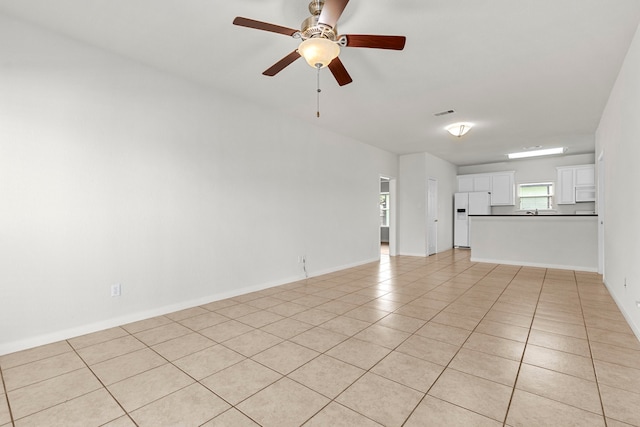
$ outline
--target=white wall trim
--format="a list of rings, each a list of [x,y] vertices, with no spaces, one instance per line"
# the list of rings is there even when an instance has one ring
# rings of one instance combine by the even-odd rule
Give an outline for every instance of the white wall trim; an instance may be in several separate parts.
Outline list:
[[[248,293],[254,292],[289,283],[304,279],[304,277],[298,277],[281,282],[267,283],[259,285],[242,288],[237,290],[219,293],[196,299],[160,307],[110,319],[105,321],[97,322],[73,328],[66,329],[47,334],[32,337],[28,339],[5,343],[0,344],[0,355],[11,353],[80,336],[128,324],[134,322],[147,319],[206,304],[216,301],[234,297]]]
[[[7,354],[80,336],[128,324],[134,322],[168,314],[178,311],[241,295],[295,282],[305,280],[304,275],[283,280],[271,282],[240,288],[236,290],[214,294],[193,300],[177,303],[114,318],[104,321],[92,323],[78,327],[65,329],[52,333],[35,336],[27,339],[4,343],[0,344],[0,356]],[[331,273],[379,261],[379,257],[316,272],[310,275],[309,278]]]
[[[612,289],[611,290],[604,279],[603,282],[617,306],[620,311],[623,315],[628,324],[639,341],[640,339],[640,328],[634,324],[633,319],[629,315],[621,302],[618,298],[616,293],[614,293]]]
[[[475,262],[495,264],[515,265],[516,266],[533,267],[555,269],[568,270],[572,270],[586,272],[597,272],[597,268],[590,268],[582,266],[575,266],[567,265],[538,263],[515,261],[479,258],[471,256],[470,261]]]
[[[328,274],[347,269],[357,267],[368,264],[372,263],[376,263],[380,261],[380,256],[366,260],[348,264],[343,265],[338,267],[334,267],[327,269],[316,271],[310,274],[309,278],[316,277],[326,274]]]
[[[390,205],[389,249],[389,255],[393,257],[397,255],[398,252],[397,247],[397,221],[398,215],[397,210],[399,206],[397,202],[398,195],[397,186],[397,178],[391,176],[389,183],[390,201],[391,207]]]

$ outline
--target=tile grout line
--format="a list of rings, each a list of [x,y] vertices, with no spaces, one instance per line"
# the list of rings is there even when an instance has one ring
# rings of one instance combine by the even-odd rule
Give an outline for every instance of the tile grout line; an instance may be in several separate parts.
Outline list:
[[[216,417],[227,411],[232,408],[236,407],[229,402],[228,402],[223,398],[208,388],[198,380],[195,378],[161,354],[159,353],[153,348],[147,344],[131,333],[125,329],[126,332],[132,337],[145,346],[144,348],[136,351],[138,351],[145,349],[148,349],[163,359],[170,365],[174,367],[187,376],[193,380],[194,382],[171,392],[167,394],[145,404],[140,407],[135,409],[134,411],[148,406],[166,397],[176,393],[189,387],[194,384],[198,384],[205,388],[222,400],[226,403],[230,405],[230,408],[216,415]],[[103,387],[117,403],[125,413],[126,415],[134,424],[137,427],[138,425],[132,417],[130,412],[125,409],[120,402],[111,392],[108,388],[102,381],[95,373],[83,358],[83,361],[102,385]],[[123,381],[127,379],[132,378],[143,373],[145,373],[157,368],[159,367],[154,367],[138,373],[132,376],[123,379],[118,381],[119,382]],[[197,333],[202,336],[203,336],[196,331],[183,325],[182,325],[193,332]],[[156,328],[150,328],[141,331],[135,332],[137,333],[147,331]],[[172,323],[180,324],[179,322],[169,318]],[[214,340],[210,340],[216,344],[213,345],[223,345]],[[109,359],[104,361],[111,360],[124,355],[122,355]],[[162,325],[158,327],[167,326],[169,323],[165,324],[167,325]],[[238,362],[228,367],[235,366]],[[205,421],[205,423],[211,421],[213,419]],[[130,352],[123,354],[130,354],[134,352]],[[163,341],[164,342],[171,341],[169,340]],[[235,352],[233,349],[228,349],[230,350]],[[204,337],[208,339],[210,338]],[[210,346],[209,348],[214,346]]]
[[[162,355],[158,353],[152,348],[144,343],[149,349],[153,351],[161,357],[162,357],[170,364],[178,369],[186,375],[193,379],[195,382],[208,390],[213,394],[229,405],[230,407],[210,420],[207,420],[205,423],[210,421],[223,414],[231,409],[234,409],[258,424],[258,421],[253,419],[249,414],[247,414],[237,407],[239,404],[245,401],[261,391],[281,380],[284,378],[286,378],[297,383],[306,388],[318,394],[318,392],[312,389],[307,386],[296,381],[288,377],[288,374],[282,374],[270,367],[265,365],[259,361],[253,359],[252,356],[245,356],[244,354],[240,353],[233,349],[224,345],[224,342],[219,342],[200,334],[200,332],[191,328],[184,326],[193,332],[198,334],[208,339],[215,343],[214,346],[219,345],[244,357],[242,361],[237,362],[224,368],[219,371],[214,373],[209,376],[205,377],[206,378],[216,374],[243,362],[245,360],[250,360],[260,365],[281,375],[282,377],[272,383],[268,384],[251,394],[247,396],[236,404],[233,404],[225,399],[225,398],[219,395],[205,385],[201,383],[201,381],[196,379],[176,365],[171,361],[167,359]],[[283,341],[268,347],[262,350],[258,354],[262,352],[270,349],[284,342],[290,342],[289,339],[285,339],[276,335],[273,335],[283,340]],[[232,320],[237,321],[246,325],[250,327],[254,330],[262,330],[262,327],[256,327],[244,323],[238,320],[238,318],[228,318],[228,320]],[[324,354],[319,352],[318,351],[318,355],[313,358],[305,363],[305,364],[309,363]],[[331,398],[326,405],[319,409],[318,413],[334,400]],[[271,312],[266,308],[260,308],[256,307],[259,311],[256,312],[264,311]],[[254,300],[248,300],[250,301],[240,302],[238,300],[238,304],[244,304],[251,305],[247,304]],[[283,316],[283,319],[279,320],[288,319],[292,316]],[[237,336],[241,336],[249,333],[253,331],[249,331]],[[304,306],[309,310],[316,307],[310,307]],[[174,321],[172,318],[171,320],[176,323],[181,324],[180,321]],[[154,402],[150,402],[142,407],[147,406]],[[283,304],[292,301],[284,301],[283,299]],[[181,390],[177,390],[169,394],[172,394]],[[220,314],[215,311],[211,311],[209,312]],[[315,416],[317,413],[316,411],[311,417]],[[294,337],[303,333],[302,331],[301,333],[294,336]],[[333,287],[340,286],[341,285],[337,284],[337,285]],[[267,326],[272,323],[262,326]],[[306,283],[308,279],[305,279]],[[312,293],[307,295],[313,295]],[[335,300],[334,298],[330,300]],[[197,317],[196,315],[192,317]],[[228,317],[223,315],[221,316]],[[295,343],[292,342],[293,344],[297,344]],[[323,395],[319,393],[320,395],[325,396]],[[325,323],[327,322],[323,322],[323,324]],[[338,343],[336,346],[340,344]],[[318,291],[321,292],[323,291]],[[358,291],[353,291],[356,292]],[[255,298],[258,299],[260,298]],[[184,320],[186,319],[181,319]],[[271,322],[274,323],[276,322]],[[229,338],[232,339],[234,338]],[[169,341],[171,340],[166,340]],[[209,348],[211,347],[206,347]],[[300,367],[296,368],[297,369]],[[296,370],[292,371],[293,372]]]
[[[405,342],[415,335],[416,332],[412,333],[406,338],[392,349],[388,354],[378,361],[371,367],[363,371],[366,371],[352,382],[350,386],[347,387],[332,399],[325,407],[330,403],[335,402],[340,405],[345,406],[335,400],[342,395],[346,390],[354,384],[368,373],[379,376],[387,380],[416,391],[422,394],[422,391],[413,388],[392,379],[387,378],[379,375],[374,372],[371,372],[372,369],[385,359],[394,351],[399,347]],[[391,314],[395,313],[399,309],[409,304],[419,298],[425,295],[429,292],[436,289],[441,286],[443,286],[446,282],[468,270],[474,266],[470,266],[461,272],[456,274],[456,275],[443,282],[434,288],[429,290],[420,296],[415,298],[399,307],[394,311],[389,313],[386,317]],[[424,394],[413,409],[409,413],[405,419],[402,423],[403,426],[408,420],[427,395],[428,392],[442,374],[446,368],[446,365],[442,371],[434,381],[429,389]],[[439,314],[449,306],[455,302],[459,298],[471,289],[473,286],[450,302],[431,317],[431,319],[426,321],[425,324],[429,322],[438,314]],[[351,410],[368,419],[370,419],[375,422],[378,422],[352,408],[348,408]],[[361,369],[363,369],[348,362],[341,361],[343,362]],[[317,413],[312,415],[309,419],[310,419],[318,413],[325,408],[321,408]],[[414,281],[404,285],[405,286],[414,283],[420,279],[417,279]],[[349,339],[356,337],[353,334]],[[377,323],[377,321],[370,325],[369,327]],[[488,273],[483,276],[483,278],[490,274]],[[444,267],[437,271],[444,269]],[[453,260],[452,263],[456,263]],[[406,317],[412,317],[411,315]],[[422,318],[418,320],[423,320]],[[455,355],[451,358],[455,357]],[[304,421],[307,422],[308,420]]]
[[[527,335],[524,345],[523,351],[520,359],[518,369],[514,381],[511,394],[505,415],[503,423],[503,427],[507,427],[507,421],[515,393],[517,384],[522,366],[524,362],[524,359],[532,329],[538,307],[543,290],[544,286],[544,282],[548,273],[548,269],[545,269],[544,275],[540,284],[540,288],[539,290],[535,308],[532,316],[531,321]]]
[[[272,370],[277,373],[282,375],[282,377],[274,382],[265,386],[251,394],[252,395],[247,396],[235,405],[232,405],[229,401],[228,403],[235,409],[259,425],[258,421],[251,418],[249,414],[247,414],[236,406],[240,404],[265,389],[279,381],[285,378],[303,387],[328,399],[328,402],[320,408],[315,413],[311,414],[309,418],[305,420],[303,424],[307,422],[314,417],[332,403],[335,403],[342,406],[338,401],[337,403],[336,400],[344,391],[344,390],[337,395],[333,399],[316,391],[294,379],[289,377],[289,373],[290,374],[296,371],[302,367],[310,363],[318,358],[323,355],[334,358],[326,354],[327,352],[336,347],[342,343],[350,339],[355,338],[356,334],[362,331],[358,331],[357,333],[349,336],[345,335],[346,339],[334,345],[327,349],[323,352],[318,352],[318,355],[312,359],[306,362],[292,371],[286,374],[282,374],[279,372],[274,370],[270,367],[265,365],[259,361],[255,360],[251,357],[247,357],[245,360],[249,359],[250,360],[261,365],[268,369]],[[344,316],[346,312],[342,314],[338,314],[331,312],[326,312],[328,313],[336,315],[336,316],[332,318],[317,325],[309,324],[313,327],[307,330],[307,331],[316,328],[320,327],[324,324],[338,317]],[[361,375],[354,379],[354,380],[345,390],[356,382],[369,372],[371,368],[362,371],[364,372]],[[302,334],[306,331],[300,333],[291,337],[284,339],[284,337],[282,342],[290,342],[297,345],[300,345],[290,340],[290,339]],[[364,289],[370,288],[377,285],[371,285],[352,292],[347,293],[344,295],[351,295],[360,291]],[[360,308],[364,306],[371,301],[372,301],[378,298],[374,298],[365,303],[357,305],[353,310]],[[337,283],[333,286],[327,289],[332,289],[343,285],[350,282],[345,282],[343,283]],[[368,419],[375,422],[373,419],[350,408],[349,409]],[[341,362],[357,368],[363,369],[348,362],[343,361],[339,359],[335,359]],[[307,307],[307,311],[313,309],[324,311],[324,310],[317,308],[319,306],[315,306],[311,307]],[[340,298],[331,298],[326,302],[336,301],[340,300]],[[304,279],[305,283],[312,287],[314,282],[312,284],[308,284],[309,279]],[[364,330],[374,325],[377,321],[372,323],[368,327],[363,329]],[[286,319],[291,319],[295,314],[291,316],[285,316]],[[281,343],[275,345],[262,351],[265,351],[276,346]],[[389,312],[383,318],[393,313],[394,312]],[[263,328],[253,328],[257,330],[261,330]],[[325,292],[321,290],[316,293]],[[325,329],[331,332],[336,332],[327,329]],[[309,349],[308,347],[301,345],[301,346]],[[316,295],[312,293],[307,295]],[[270,311],[267,309],[261,309],[263,310]],[[386,356],[381,359],[383,361]],[[314,349],[310,349],[310,350],[317,351]],[[224,345],[221,342],[220,345]],[[294,302],[292,301],[286,301],[289,302]],[[216,393],[211,390],[214,394]],[[307,286],[306,284],[302,286]],[[230,367],[224,368],[226,369]]]
[[[312,359],[306,362],[289,373],[282,377],[286,378],[306,388],[311,391],[329,399],[326,405],[322,406],[319,410],[312,414],[302,424],[307,422],[327,407],[332,403],[335,403],[341,406],[345,406],[339,402],[338,403],[336,399],[346,391],[346,390],[371,371],[372,368],[376,366],[379,362],[383,360],[390,354],[399,346],[414,334],[411,334],[404,340],[396,346],[386,355],[370,368],[365,370],[349,362],[346,362],[340,359],[335,358],[325,353],[347,341],[351,339],[358,339],[354,336],[361,332],[376,324],[376,323],[392,314],[398,309],[408,304],[409,303],[403,303],[402,305],[392,312],[388,312],[383,318],[379,319],[360,331],[359,331],[354,334],[349,336],[344,340],[336,344],[322,352]],[[322,356],[330,357],[348,365],[355,367],[359,369],[363,370],[362,374],[355,378],[353,382],[343,390],[334,397],[330,398],[323,394],[316,391],[294,379],[289,377],[290,374],[296,371],[314,360]],[[351,295],[361,291],[364,289],[368,289],[377,286],[382,282],[378,281],[379,282],[375,285],[368,286],[355,291],[350,292],[345,295]],[[333,318],[326,321],[318,325],[313,325],[313,327],[322,327],[322,325],[338,317],[345,316],[345,314],[352,310],[350,310],[342,314],[338,314]],[[376,421],[366,415],[359,412],[351,408],[345,407],[352,411],[376,423]],[[357,305],[353,310],[357,309],[363,307],[370,302],[381,297],[376,297],[364,303]],[[341,284],[337,284],[328,289],[332,289],[343,285],[350,282],[346,282]],[[259,391],[247,397],[242,401],[244,401],[248,399],[259,392]],[[319,310],[324,311],[324,310],[316,308],[319,306],[317,306],[307,308],[309,309],[315,309]],[[340,298],[331,298],[330,301],[336,301],[340,300]],[[239,411],[250,418],[249,415],[242,412],[239,408],[235,408]],[[272,369],[267,366],[262,364],[258,361],[254,362],[259,363],[269,369]],[[269,384],[260,390],[260,391],[270,386]],[[292,342],[289,337],[289,339],[285,339],[285,341]],[[301,332],[293,337],[300,335],[305,332]],[[331,332],[336,332],[327,329],[325,329]],[[331,312],[331,314],[337,314],[335,313]],[[390,280],[386,279],[382,281]],[[290,316],[286,318],[292,318]],[[359,318],[354,320],[360,320]],[[371,323],[367,321],[366,323]],[[309,348],[304,346],[302,347]],[[351,318],[347,316],[345,317]],[[311,349],[315,351],[317,350]],[[281,379],[277,380],[280,381]]]
[[[15,427],[15,423],[13,414],[9,398],[9,394],[7,388],[4,378],[3,370],[1,366],[0,367],[0,380],[2,381],[2,385],[4,392],[5,399],[9,413],[10,421],[11,425]]]
[[[424,401],[433,387],[458,354],[473,333],[477,328],[477,327],[486,316],[486,315],[497,302],[500,297],[506,290],[517,274],[516,273],[499,295],[491,306],[469,334],[463,343],[459,347],[458,349],[441,372],[433,382],[425,394],[405,420],[402,425],[406,424],[420,404]],[[489,276],[491,272],[500,266],[498,264],[490,270],[472,286],[466,291],[442,309],[438,314],[455,302],[461,297],[475,287],[479,281]],[[438,399],[458,407],[462,407],[458,405],[436,397],[434,396],[430,396]],[[490,419],[491,418],[471,410],[467,408],[462,408],[464,409]],[[472,266],[468,268],[474,267]]]
[[[530,391],[526,391],[526,393],[530,393],[545,399],[549,400],[584,411],[595,415],[604,417],[604,413],[600,414],[577,406],[542,395]],[[586,381],[595,383],[597,386],[597,381],[590,381],[576,375],[541,366],[533,365],[546,370],[575,378],[586,380]],[[563,337],[569,337],[576,338],[569,335],[565,335],[552,332],[542,331],[546,333]],[[551,350],[565,353],[575,355],[574,353],[566,352],[562,350],[558,350],[551,348]],[[568,324],[567,322],[559,321],[553,321],[557,323]],[[588,344],[589,339],[585,339]],[[580,356],[580,357],[588,358],[584,356]],[[593,364],[593,358],[591,357],[592,362]],[[541,289],[541,296],[543,289]],[[537,312],[537,305],[536,310]],[[535,321],[535,314],[534,319]],[[595,375],[595,368],[594,373]],[[606,420],[605,425],[606,427]]]
[[[512,398],[515,391],[515,383],[517,382],[517,378],[519,374],[520,368],[522,365],[524,357],[524,350],[526,350],[526,346],[528,342],[529,336],[531,332],[533,321],[535,317],[535,311],[534,309],[534,314],[532,317],[531,323],[530,323],[526,341],[524,342],[525,348],[523,349],[523,353],[521,357],[519,365],[518,372],[514,381],[514,384],[512,388]],[[486,274],[485,275],[485,276],[477,281],[473,286],[468,289],[462,294],[459,295],[456,299],[452,301],[444,307],[438,313],[438,314],[444,310],[450,305],[457,301],[460,298],[465,294],[471,290],[476,286],[478,282],[484,278],[486,278],[490,273],[490,272]],[[544,281],[546,278],[547,270],[545,270],[545,275],[543,278],[539,288],[537,301],[536,302],[536,311],[544,286]],[[516,273],[511,280],[509,284],[507,284],[503,290],[500,295],[504,294],[504,292],[505,292],[516,277],[518,273]],[[511,404],[511,399],[510,399],[506,414],[505,415],[505,419],[503,425],[506,425],[506,416],[507,418],[509,408]],[[421,403],[419,402],[411,413],[404,422],[403,424],[407,422],[411,415],[419,405]],[[437,287],[430,290],[434,290],[438,287],[443,286],[446,282],[446,281],[437,286]],[[500,296],[497,297],[495,301],[492,305],[492,307],[497,303]],[[429,391],[427,391],[421,400],[422,401],[427,396],[428,392]],[[399,384],[403,385],[405,385],[393,380],[389,380]],[[415,331],[414,333],[412,333],[410,337],[406,338],[408,339],[412,336],[415,335]],[[452,277],[452,278],[457,276],[457,275],[462,274],[462,272]],[[462,346],[458,349],[458,353],[462,348]],[[410,303],[410,302],[407,303],[403,305],[411,304]],[[366,371],[368,372],[372,369],[370,367],[370,369]],[[467,410],[471,411],[467,408],[462,408]],[[521,271],[522,267],[517,271]],[[483,320],[486,316],[486,313],[484,317],[483,315]],[[452,361],[454,357],[455,359],[455,354],[452,358]],[[437,378],[434,382],[434,385],[436,381],[437,383]],[[495,270],[497,266],[492,270],[491,271]],[[399,345],[394,348],[396,348],[402,344],[399,344]],[[490,311],[491,308],[486,312]],[[478,324],[482,321],[482,318],[481,320]],[[431,321],[430,319],[427,323]],[[448,364],[446,368],[445,366],[445,370],[448,366]],[[408,387],[412,389],[414,388],[410,387]],[[433,319],[434,315],[431,319]],[[405,338],[405,340],[403,342],[407,340]],[[476,411],[472,411],[470,412],[474,412]],[[358,379],[361,378],[360,376]],[[465,271],[469,269],[464,270]],[[443,373],[439,374],[442,375],[442,374]],[[475,327],[474,330],[475,332]],[[384,357],[386,358],[387,356]],[[382,377],[385,378],[387,377]],[[457,406],[459,405],[454,405]],[[481,415],[483,414],[478,414]]]
[[[365,370],[363,370],[364,372],[353,381],[350,386],[347,387],[337,395],[333,398],[329,398],[321,393],[317,391],[310,388],[304,384],[300,383],[294,379],[288,376],[290,373],[283,376],[283,378],[287,378],[292,381],[293,381],[302,386],[312,391],[313,392],[317,393],[324,397],[329,399],[329,402],[318,410],[318,411],[311,415],[305,422],[307,422],[316,415],[329,405],[334,402],[339,405],[344,406],[339,402],[336,401],[337,398],[345,392],[348,388],[354,384],[368,373],[373,373],[371,374],[378,375],[370,371],[374,367],[383,360],[397,348],[414,335],[416,333],[412,333],[404,340],[393,348],[390,352],[377,362],[371,367]],[[354,338],[357,333],[355,334],[350,336],[348,336],[347,340],[343,340],[342,342],[337,344],[321,353],[313,359],[309,361],[297,368],[292,371],[293,372],[294,372],[298,369],[316,359],[322,355],[326,355],[328,357],[333,357],[325,354],[327,352],[341,344],[341,343],[346,341],[349,339]],[[370,419],[375,422],[377,422],[366,415],[359,412],[352,408],[347,408],[356,413],[368,419]],[[408,416],[403,423],[404,424],[426,395],[426,393],[425,392],[425,396],[422,397]],[[409,387],[394,380],[389,379],[385,377],[381,377],[387,380],[391,381],[395,383],[411,389],[414,390],[412,387]],[[455,301],[464,294],[464,293],[463,293],[444,307],[439,311],[438,310],[438,314]],[[358,366],[352,364],[348,362],[343,361],[339,359],[335,359],[340,361],[343,363],[353,366],[359,369],[363,369]],[[450,278],[450,279],[459,275],[463,272],[473,267],[472,265],[461,272]],[[358,308],[362,307],[369,302],[358,305],[354,310]],[[366,328],[363,329],[363,330],[368,328],[372,326],[382,319],[377,320],[379,321],[374,322]],[[435,289],[443,285],[447,282],[446,281],[439,285],[435,288],[431,289],[430,291]],[[416,283],[415,282],[420,279],[416,279],[416,280],[404,285],[406,286],[412,283]],[[244,401],[259,392],[257,392],[249,396],[242,401]],[[409,304],[411,302],[406,302],[408,303],[404,303],[401,307],[398,307],[398,309],[404,306]],[[385,316],[383,318],[395,312],[395,309],[394,312],[390,312]],[[317,326],[319,327],[323,324],[328,322],[329,320],[325,322],[324,322],[320,325]],[[483,276],[483,278],[487,276],[490,273],[488,273]],[[369,286],[366,288],[369,288],[377,285],[371,285],[373,286]],[[244,414],[245,413],[239,410],[241,409],[236,408],[238,410]],[[336,287],[342,285],[340,284],[337,285],[333,287]],[[262,390],[263,390],[269,386],[265,386]],[[472,288],[469,288],[465,293],[470,290]],[[421,297],[417,297],[412,300],[412,301],[416,299]],[[446,267],[443,267],[439,270],[441,270]],[[337,316],[344,316],[344,314],[340,315]],[[422,393],[421,391],[417,390],[416,391]],[[355,291],[351,293],[358,292],[359,291]],[[429,322],[430,321],[426,321],[425,324]],[[259,364],[261,362],[255,361]],[[272,369],[267,366],[266,367],[270,369]],[[429,292],[428,290],[425,294]],[[420,319],[418,320],[422,320],[424,319]],[[420,295],[423,296],[424,294]],[[361,332],[360,330],[358,333]],[[281,379],[277,380],[280,381]],[[347,283],[349,282],[344,282]],[[380,283],[379,281],[378,284]],[[407,316],[410,317],[412,316]]]
[[[574,279],[576,283],[576,290],[578,298],[580,305],[580,310],[585,329],[585,333],[587,338],[587,343],[589,350],[590,357],[595,379],[595,381],[601,408],[605,427],[608,425],[607,418],[600,388],[600,381],[598,380],[598,376],[595,364],[595,361],[591,345],[591,340],[589,336],[589,331],[586,324],[586,320],[584,314],[584,310],[582,304],[582,299],[580,293],[580,287],[579,289],[577,278],[574,270]]]
[[[460,348],[452,358],[449,363],[445,369],[447,368],[453,359],[454,359],[473,333],[475,332],[477,328],[484,319],[490,310],[497,304],[499,299],[507,290],[511,285],[516,278],[519,272],[524,268],[520,266],[509,282],[504,288],[498,297],[495,301],[491,306],[487,312],[478,323],[471,333],[460,347]],[[515,387],[524,355],[526,348],[526,342],[525,340],[523,351],[520,360],[517,373],[513,384],[511,394],[507,408],[505,412],[505,417],[503,422],[503,426],[507,425],[506,424],[506,420],[510,407],[512,398],[515,391]],[[468,408],[462,408],[475,413],[490,419],[492,418],[485,416],[487,415],[480,414]],[[476,377],[490,381],[495,382],[482,377]],[[530,325],[528,334],[530,333],[531,329]],[[533,317],[532,315],[531,326],[533,321]],[[498,268],[499,264],[493,269]],[[479,352],[483,353],[485,352],[480,351]],[[449,368],[456,370],[455,368]],[[476,375],[470,374],[468,374],[474,376]],[[500,355],[496,357],[501,357]],[[502,384],[501,382],[497,384]],[[458,404],[457,406],[461,407]],[[528,335],[527,336],[528,341]],[[546,275],[546,270],[545,273]],[[542,284],[541,287],[542,289]],[[539,300],[539,295],[538,298]]]
[[[94,371],[84,358],[80,355],[72,344],[66,339],[67,344],[71,347],[73,351],[80,360],[84,363],[86,367],[96,379],[102,387],[116,403],[120,407],[124,413],[131,421],[136,427],[139,425],[133,419],[130,415],[128,411],[123,407],[119,400],[115,398],[115,397],[103,382]],[[125,330],[130,337],[137,338]],[[116,419],[106,422],[108,423],[113,421]],[[113,359],[106,359],[111,361]],[[121,417],[115,418],[117,419]]]

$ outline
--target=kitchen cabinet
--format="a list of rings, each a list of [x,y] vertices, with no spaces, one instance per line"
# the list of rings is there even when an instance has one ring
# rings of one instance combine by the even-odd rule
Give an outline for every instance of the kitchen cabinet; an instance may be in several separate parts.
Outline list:
[[[557,167],[556,200],[556,204],[574,204],[578,202],[582,202],[595,201],[595,165],[579,165],[575,166]],[[576,199],[576,193],[578,196]]]
[[[481,175],[474,178],[474,191],[483,191],[492,192],[492,181],[491,176],[490,176]]]
[[[491,205],[494,206],[507,205],[505,206],[515,205],[515,172],[507,172],[503,173],[491,174]]]
[[[575,204],[575,168],[571,167],[559,167],[557,170],[556,197],[556,204]]]
[[[583,166],[575,167],[575,187],[584,186],[595,186],[595,165],[587,165]]]
[[[474,177],[471,175],[467,176],[458,176],[458,192],[474,192]]]
[[[462,175],[458,175],[458,192],[491,192],[491,206],[515,205],[515,171],[502,172]]]
[[[486,192],[491,192],[491,178],[489,175],[481,174],[475,174],[473,175],[466,175],[458,176],[458,192],[480,192],[478,191]]]

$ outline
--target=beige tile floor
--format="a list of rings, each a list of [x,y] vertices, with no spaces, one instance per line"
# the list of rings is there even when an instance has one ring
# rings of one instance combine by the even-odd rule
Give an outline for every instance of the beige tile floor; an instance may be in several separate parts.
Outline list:
[[[427,258],[383,256],[379,262],[245,295],[0,357],[3,386],[0,390],[0,426],[278,426],[640,426],[640,346],[597,274],[471,263],[468,251],[453,250]]]

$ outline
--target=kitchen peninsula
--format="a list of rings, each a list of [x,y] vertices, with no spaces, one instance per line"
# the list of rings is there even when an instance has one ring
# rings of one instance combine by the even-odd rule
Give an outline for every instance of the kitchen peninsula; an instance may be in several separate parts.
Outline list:
[[[470,215],[471,243],[471,261],[574,270],[596,272],[598,268],[598,215],[512,215]]]

